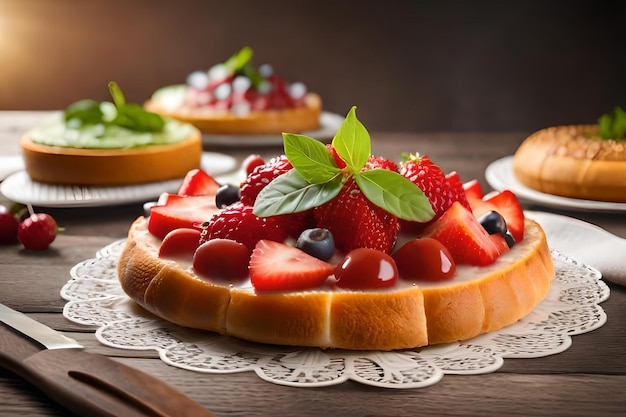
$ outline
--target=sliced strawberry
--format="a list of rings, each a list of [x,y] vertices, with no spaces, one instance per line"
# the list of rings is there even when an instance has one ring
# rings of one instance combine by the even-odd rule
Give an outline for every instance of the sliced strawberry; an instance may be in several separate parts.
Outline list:
[[[183,196],[215,196],[220,185],[211,175],[200,169],[193,169],[188,172],[182,182],[177,194]]]
[[[469,203],[459,175],[456,171],[452,171],[445,176],[449,186],[452,199],[455,201],[459,201],[463,206],[469,210],[471,210],[471,207]]]
[[[251,282],[254,288],[259,291],[296,291],[310,289],[321,286],[334,270],[334,266],[318,259],[296,248],[282,243],[266,240],[259,240],[252,253],[249,266]]]
[[[516,242],[520,242],[524,236],[524,214],[523,209],[516,196],[511,190],[503,190],[489,193],[479,200],[470,200],[470,204],[475,217],[479,218],[490,210],[497,211],[505,220],[509,231],[514,238]]]
[[[458,264],[467,264],[481,266],[489,265],[495,261],[500,254],[500,249],[492,240],[473,214],[458,202],[455,202],[439,219],[427,227],[424,233],[424,237],[430,237],[439,241],[448,249],[454,260]]]
[[[163,196],[158,200],[166,202],[162,205],[157,205],[152,207],[150,216],[148,219],[148,229],[150,233],[159,238],[162,239],[171,231],[178,228],[197,228],[203,223],[211,219],[213,215],[221,211],[215,204],[215,198],[212,196],[189,196],[187,197],[171,194],[166,196]]]
[[[502,235],[498,234],[491,234],[489,236],[491,240],[494,244],[498,250],[499,255],[501,255],[509,251],[510,249],[505,239]]]
[[[465,192],[467,200],[469,201],[471,206],[471,201],[477,200],[481,200],[484,195],[480,182],[476,179],[474,179],[462,184]]]

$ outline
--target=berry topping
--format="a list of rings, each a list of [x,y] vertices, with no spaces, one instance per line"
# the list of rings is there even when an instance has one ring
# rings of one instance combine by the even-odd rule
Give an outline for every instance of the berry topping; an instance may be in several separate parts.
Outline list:
[[[282,155],[271,159],[268,163],[256,167],[250,175],[246,177],[241,186],[240,195],[241,193],[241,201],[246,205],[253,206],[260,191],[276,178],[281,175],[291,170],[293,167],[291,163],[284,154]]]
[[[320,287],[333,272],[334,266],[310,255],[296,248],[282,243],[264,240],[260,240],[253,251],[250,260],[250,277],[253,287],[258,291],[297,291]]]
[[[246,279],[248,275],[248,265],[250,258],[250,252],[246,246],[233,240],[227,239],[214,239],[205,242],[198,247],[193,256],[193,268],[195,272],[204,277],[231,282],[238,282]]]
[[[502,249],[496,246],[488,234],[471,212],[464,207],[459,202],[455,202],[439,219],[427,227],[424,232],[424,237],[431,237],[439,241],[448,249],[456,264],[467,264],[481,266],[492,264],[502,253]],[[491,235],[500,238],[500,235]]]
[[[469,209],[470,207],[466,199],[464,190],[456,172],[451,173],[446,176],[441,168],[437,165],[426,155],[421,156],[412,154],[409,154],[401,165],[400,174],[419,187],[427,197],[435,214],[433,218],[427,222],[400,221],[402,230],[413,233],[421,231],[426,225],[440,217],[455,201],[460,201],[462,205]]]
[[[247,157],[246,157],[242,163],[242,167],[245,173],[246,177],[252,173],[257,166],[265,165],[265,161],[261,155],[257,154],[251,154]]]
[[[0,205],[0,244],[10,244],[18,242],[18,229],[19,223],[17,218],[5,205]]]
[[[313,256],[324,261],[328,261],[333,255],[335,251],[335,246],[333,236],[329,230],[321,228],[314,228],[310,229],[306,229],[301,233],[296,242],[296,247]]]
[[[44,250],[48,248],[51,243],[55,240],[58,227],[56,221],[49,215],[45,213],[33,213],[28,217],[19,225],[17,233],[18,239],[26,249],[37,250]]]
[[[200,169],[193,169],[187,173],[177,193],[178,195],[185,196],[212,196],[216,194],[220,186],[220,185],[214,178],[204,171]]]
[[[339,265],[335,268],[335,276],[337,280],[337,286],[346,289],[363,290],[388,288],[392,287],[396,284],[398,277],[398,269],[392,257],[385,253],[378,250],[366,248],[358,248],[349,252]]]
[[[148,230],[155,236],[162,239],[171,231],[178,228],[196,228],[220,211],[215,204],[215,198],[212,196],[181,196],[174,194],[164,194],[160,197],[158,205],[152,207],[150,215],[148,219]]]
[[[240,191],[239,187],[231,184],[223,184],[217,191],[215,199],[217,208],[224,208],[234,203],[240,199]]]
[[[400,278],[406,280],[440,281],[452,279],[456,270],[456,266],[451,254],[445,246],[440,242],[431,238],[413,239],[401,246],[392,256],[396,263],[399,273]]]
[[[258,217],[253,212],[253,207],[245,205],[240,201],[227,207],[222,211],[211,218],[206,225],[206,232],[205,239],[209,240],[218,238],[235,240],[247,246],[251,252],[259,240],[263,239],[281,242],[285,240],[287,236],[286,231],[280,227],[276,217]]]
[[[504,217],[508,229],[516,242],[520,242],[523,238],[524,234],[524,214],[523,209],[516,196],[512,191],[508,190],[490,192],[480,199],[469,198],[469,202],[474,215],[479,218],[490,211],[496,211]]]
[[[499,234],[504,235],[508,231],[505,219],[497,212],[492,210],[479,217],[478,220],[488,234]]]
[[[201,232],[196,228],[179,228],[171,231],[165,236],[159,248],[158,256],[163,258],[180,259],[191,261],[195,252],[199,245]]]
[[[399,226],[397,217],[370,202],[361,191],[355,181],[349,179],[336,197],[328,202],[314,209],[314,216],[318,227],[328,229],[333,235],[337,248],[346,253],[353,249],[360,248],[370,248],[389,253],[394,246]]]

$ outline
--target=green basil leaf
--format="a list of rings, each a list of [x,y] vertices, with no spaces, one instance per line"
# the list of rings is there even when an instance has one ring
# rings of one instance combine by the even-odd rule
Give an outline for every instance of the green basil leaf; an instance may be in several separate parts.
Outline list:
[[[389,212],[402,219],[413,221],[425,222],[433,218],[434,212],[428,199],[420,189],[416,185],[399,174],[392,171],[380,169],[372,169],[354,175],[354,179],[363,193],[369,201]]]
[[[71,120],[79,120],[79,126],[90,124],[97,124],[101,123],[103,114],[97,101],[89,99],[85,99],[74,102],[64,110],[64,120],[67,122]]]
[[[252,58],[253,54],[252,49],[248,46],[244,46],[241,50],[235,53],[226,61],[224,63],[225,66],[234,72],[240,71],[245,65],[249,63]]]
[[[285,154],[294,167],[303,178],[310,183],[315,184],[325,183],[340,174],[340,170],[336,166],[332,157],[324,144],[316,140],[303,135],[283,133],[283,138]]]
[[[126,103],[125,97],[121,89],[117,83],[111,80],[108,84],[109,91],[111,95],[116,106],[117,107],[121,107],[125,105]]]
[[[612,139],[619,140],[626,139],[626,112],[620,107],[616,106],[612,115],[610,114],[604,114],[598,119],[599,133],[600,137],[604,139]]]
[[[371,143],[369,134],[365,127],[356,117],[356,106],[353,106],[346,117],[333,139],[332,144],[338,154],[346,163],[352,173],[358,173],[365,165],[371,154]]]
[[[144,132],[158,132],[163,130],[165,123],[162,117],[155,113],[149,112],[143,109],[141,106],[133,104],[125,104],[127,105],[117,107],[117,116],[112,123],[132,130]]]
[[[342,175],[338,175],[327,182],[322,184],[309,184],[294,168],[284,174],[280,175],[264,188],[260,192],[256,199],[253,211],[255,215],[261,217],[300,212],[316,207],[332,199],[338,194],[342,187]]]

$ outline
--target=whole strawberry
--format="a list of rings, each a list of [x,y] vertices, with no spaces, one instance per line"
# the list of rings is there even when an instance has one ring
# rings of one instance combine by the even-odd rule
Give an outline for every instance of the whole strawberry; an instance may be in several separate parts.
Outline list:
[[[244,205],[253,206],[257,196],[261,190],[277,177],[294,168],[285,155],[281,155],[272,159],[268,162],[253,169],[252,173],[241,183],[240,198]]]
[[[335,198],[324,204],[315,208],[313,212],[316,221],[317,227],[328,229],[333,235],[337,249],[346,252],[356,248],[367,248],[376,249],[388,253],[392,250],[396,240],[396,236],[399,228],[398,218],[372,203],[366,198],[353,180],[349,179]]]
[[[269,217],[257,217],[253,212],[253,208],[238,201],[225,208],[223,211],[213,216],[207,223],[201,238],[200,244],[207,240],[219,238],[234,240],[247,246],[251,252],[259,240],[263,239],[282,242],[286,239],[287,235],[286,231],[281,227],[275,216]]]
[[[424,193],[428,199],[435,214],[431,221],[424,223],[401,220],[401,230],[413,233],[421,231],[426,225],[431,223],[441,216],[456,201],[462,200],[462,206],[469,207],[464,194],[460,192],[463,184],[454,182],[455,177],[451,178],[454,183],[452,184],[440,167],[432,162],[430,158],[426,155],[421,156],[412,154],[402,163],[399,173],[419,187]]]

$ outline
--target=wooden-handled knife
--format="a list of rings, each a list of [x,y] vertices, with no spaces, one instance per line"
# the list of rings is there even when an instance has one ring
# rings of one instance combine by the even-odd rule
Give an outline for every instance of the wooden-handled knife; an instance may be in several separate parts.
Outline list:
[[[165,417],[199,416],[216,416],[188,397],[162,381],[132,367],[127,366],[105,356],[84,351],[82,346],[75,341],[23,314],[0,304],[0,321],[6,325],[0,325],[0,366],[5,368],[19,375],[37,387],[47,396],[78,415],[86,416]]]

